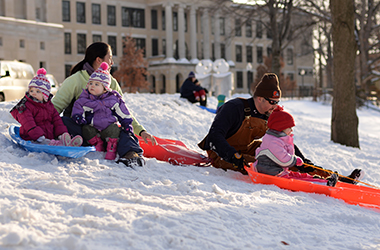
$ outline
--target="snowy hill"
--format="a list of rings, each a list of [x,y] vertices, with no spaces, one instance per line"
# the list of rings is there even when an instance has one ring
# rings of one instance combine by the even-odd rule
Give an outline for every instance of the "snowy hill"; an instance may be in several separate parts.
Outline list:
[[[8,112],[17,102],[0,102],[0,249],[76,249],[80,250],[109,249],[380,249],[380,212],[348,204],[342,201],[321,195],[286,191],[273,186],[252,184],[247,176],[210,167],[202,168],[191,166],[175,166],[153,159],[146,159],[147,165],[136,170],[105,160],[103,153],[93,152],[79,159],[60,158],[42,153],[29,153],[12,144],[8,135],[8,126],[17,124]],[[295,142],[306,156],[316,164],[336,171],[347,176],[354,168],[362,168],[366,173],[362,181],[380,187],[379,165],[380,161],[380,112],[367,109],[358,110],[359,124],[360,149],[347,147],[330,142],[331,106],[306,100],[283,100],[280,104],[294,116],[296,124],[294,133]],[[137,119],[148,131],[157,137],[180,140],[193,150],[203,153],[196,145],[207,133],[214,115],[180,99],[179,95],[125,94],[124,98]],[[217,98],[210,98],[209,107],[217,107]]]

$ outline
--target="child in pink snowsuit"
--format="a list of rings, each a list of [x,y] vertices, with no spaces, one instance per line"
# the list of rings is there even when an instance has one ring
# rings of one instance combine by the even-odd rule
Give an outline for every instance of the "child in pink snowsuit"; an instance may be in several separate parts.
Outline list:
[[[309,174],[290,171],[289,168],[295,165],[302,166],[303,162],[301,158],[296,156],[294,148],[292,129],[295,125],[293,117],[280,106],[278,106],[269,117],[267,125],[268,125],[268,130],[262,139],[262,143],[256,150],[256,158],[257,160],[254,164],[257,172],[290,179],[297,179],[314,182],[325,183],[329,186],[335,186],[338,178],[337,174],[335,173],[325,180],[318,176],[313,176]]]

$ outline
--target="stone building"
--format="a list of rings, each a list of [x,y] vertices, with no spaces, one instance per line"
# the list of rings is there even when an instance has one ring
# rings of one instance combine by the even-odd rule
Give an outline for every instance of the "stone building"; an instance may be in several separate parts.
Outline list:
[[[41,66],[46,67],[47,71],[55,75],[59,82],[63,81],[72,66],[83,59],[86,47],[95,41],[104,41],[111,45],[116,70],[122,54],[122,42],[124,37],[129,35],[136,39],[138,48],[145,48],[145,57],[149,63],[149,72],[150,92],[161,93],[176,93],[190,71],[194,71],[196,64],[203,59],[215,60],[223,57],[230,65],[230,69],[233,74],[235,92],[248,93],[250,85],[255,79],[257,66],[263,63],[263,58],[271,53],[271,37],[261,24],[252,22],[239,26],[238,20],[207,8],[205,1],[145,0],[61,0],[0,0],[0,59],[19,60],[31,63],[35,70]],[[302,45],[304,41],[300,39],[293,42],[285,49],[283,74],[295,80],[302,88],[312,88],[314,84],[312,73],[314,57],[310,50],[306,53]],[[310,32],[308,40],[312,39]]]

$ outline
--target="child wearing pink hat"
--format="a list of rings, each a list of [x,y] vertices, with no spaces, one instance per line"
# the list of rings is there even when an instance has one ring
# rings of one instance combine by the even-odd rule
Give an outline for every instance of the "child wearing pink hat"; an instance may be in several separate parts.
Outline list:
[[[292,129],[295,125],[293,117],[280,106],[278,106],[269,117],[267,124],[269,128],[264,136],[263,136],[261,145],[256,150],[256,157],[257,161],[255,161],[254,166],[256,168],[257,172],[285,178],[299,179],[308,181],[325,183],[329,186],[335,186],[339,178],[336,172],[326,179],[324,179],[318,176],[313,176],[309,174],[290,171],[289,168],[295,165],[298,166],[302,166],[303,162],[301,158],[296,156],[294,148]]]
[[[20,137],[25,140],[31,140],[40,143],[56,146],[81,146],[83,140],[80,136],[76,136],[73,138],[69,135],[67,129],[57,111],[52,104],[51,99],[54,96],[50,93],[51,85],[49,81],[46,77],[46,71],[44,68],[40,68],[37,72],[36,76],[30,81],[28,91],[23,98],[19,101],[17,105],[12,108],[10,112],[13,117],[21,124],[20,131]]]

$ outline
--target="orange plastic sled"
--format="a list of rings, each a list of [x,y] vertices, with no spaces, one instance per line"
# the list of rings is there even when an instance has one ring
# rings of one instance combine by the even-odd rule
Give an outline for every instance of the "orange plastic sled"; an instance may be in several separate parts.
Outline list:
[[[146,143],[140,136],[136,136],[139,140],[139,145],[144,151],[143,156],[146,157],[168,162],[174,165],[185,165],[206,166],[210,166],[211,159],[193,150],[187,148],[183,142],[176,140],[167,139],[163,139],[156,137],[157,145],[151,145],[150,142]]]
[[[349,204],[357,205],[365,207],[374,209],[380,211],[380,189],[351,184],[340,182],[339,181],[335,187],[331,187],[300,180],[292,179],[287,179],[279,177],[258,173],[254,170],[251,162],[250,164],[248,164],[252,167],[245,167],[248,173],[250,178],[254,183],[270,185],[275,185],[281,188],[293,191],[298,191],[310,193],[324,194],[328,196],[342,200]]]

